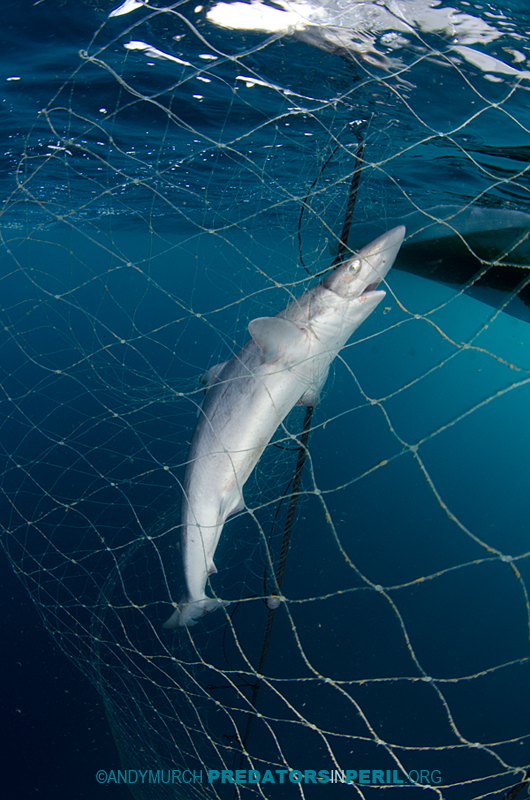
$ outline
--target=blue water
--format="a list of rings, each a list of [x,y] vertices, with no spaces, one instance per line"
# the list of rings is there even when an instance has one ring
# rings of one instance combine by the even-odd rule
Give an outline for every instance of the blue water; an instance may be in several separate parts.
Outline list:
[[[114,4],[99,2],[7,2],[2,9],[2,208],[0,242],[2,523],[4,607],[3,709],[10,796],[52,798],[128,797],[126,786],[97,784],[97,769],[346,768],[440,770],[446,800],[504,796],[530,762],[528,714],[528,418],[530,322],[524,284],[528,262],[528,11],[525,4],[452,7],[496,29],[490,40],[424,28],[391,45],[385,31],[373,31],[372,47],[390,61],[383,68],[358,55],[351,61],[294,38],[216,28],[195,3],[143,7],[109,19]],[[276,312],[308,287],[337,252],[360,134],[365,157],[349,241],[353,249],[403,221],[409,234],[388,282],[387,296],[336,361],[313,417],[309,455],[281,590],[291,602],[277,611],[257,707],[247,747],[252,761],[239,761],[255,670],[259,662],[268,611],[258,598],[272,586],[266,551],[278,563],[287,504],[278,505],[292,475],[297,453],[269,447],[244,491],[248,510],[227,523],[216,554],[215,592],[231,600],[232,624],[218,611],[189,631],[164,632],[161,626],[180,595],[178,512],[186,455],[202,394],[201,373],[234,354],[246,340],[248,320]],[[301,429],[304,409],[295,407],[275,439],[290,448]],[[351,796],[352,787],[307,785],[304,796]],[[489,282],[497,263],[514,266],[521,283]],[[293,797],[301,792],[294,784],[262,787],[265,797]],[[233,797],[233,786],[217,785],[181,796]],[[474,269],[458,282],[453,269],[463,253]],[[425,790],[408,786],[384,790],[407,800]],[[161,786],[141,797],[175,797]],[[364,798],[378,798],[382,790],[363,786]]]

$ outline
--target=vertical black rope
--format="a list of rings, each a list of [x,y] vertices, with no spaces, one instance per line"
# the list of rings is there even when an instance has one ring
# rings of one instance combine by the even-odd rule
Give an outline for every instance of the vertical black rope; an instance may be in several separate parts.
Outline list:
[[[305,414],[291,494],[284,532],[278,568],[275,578],[275,588],[274,595],[279,595],[286,560],[288,551],[292,525],[298,500],[302,473],[307,451],[307,447],[313,410],[313,406],[308,406]],[[257,671],[258,675],[254,685],[251,700],[252,707],[256,710],[257,698],[261,683],[260,675],[262,675],[269,645],[273,624],[275,609],[269,607],[265,632],[260,659]],[[247,720],[239,766],[241,769],[254,717],[254,714],[250,714]]]
[[[313,406],[308,406],[305,415],[300,442],[297,462],[294,474],[288,512],[285,525],[281,551],[275,579],[275,588],[273,596],[280,594],[280,589],[288,551],[293,520],[298,500],[302,473],[307,451],[307,447],[313,410]],[[333,264],[342,261],[347,250],[347,245],[357,194],[363,162],[364,142],[359,131],[356,132],[358,146],[354,170],[350,186],[346,211],[337,256]],[[275,608],[269,608],[262,649],[250,703],[255,711],[257,704],[257,700],[264,668],[272,630]],[[239,767],[243,764],[252,725],[255,716],[252,712],[248,717],[240,755]],[[303,203],[300,220],[307,202],[307,196]],[[238,790],[236,785],[234,794],[236,798]],[[325,165],[330,161],[329,157]]]
[[[524,788],[529,786],[530,782],[530,770],[527,770],[524,777],[523,781],[522,781],[516,785],[511,789],[503,796],[502,800],[513,800],[520,792]]]
[[[308,406],[305,415],[290,499],[279,560],[278,568],[275,579],[275,589],[273,596],[279,594],[289,546],[292,525],[298,500],[302,473],[307,451],[307,443],[309,436],[311,419],[313,412],[313,406]],[[266,628],[258,670],[258,674],[262,674],[271,635],[275,608],[268,608],[268,616]],[[254,686],[251,702],[255,708],[260,682],[259,677]],[[247,723],[247,729],[243,743],[246,745],[250,723],[253,718],[251,715]]]
[[[355,165],[350,187],[347,206],[337,254],[333,264],[338,263],[342,261],[347,250],[347,245],[357,194],[363,163],[364,143],[360,131],[356,131],[358,146]]]

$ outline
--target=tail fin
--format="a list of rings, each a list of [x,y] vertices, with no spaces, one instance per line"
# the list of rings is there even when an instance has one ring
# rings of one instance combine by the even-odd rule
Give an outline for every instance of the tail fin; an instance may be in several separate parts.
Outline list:
[[[166,629],[171,629],[179,627],[195,625],[198,619],[207,613],[213,611],[226,605],[226,601],[205,596],[199,600],[188,602],[186,600],[186,594],[181,599],[177,608],[167,621],[162,625]]]

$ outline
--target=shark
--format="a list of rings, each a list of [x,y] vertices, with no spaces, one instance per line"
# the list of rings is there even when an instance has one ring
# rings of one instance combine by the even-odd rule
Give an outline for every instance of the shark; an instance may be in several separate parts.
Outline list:
[[[214,556],[227,517],[244,510],[243,487],[280,424],[295,404],[312,406],[317,402],[328,375],[330,365],[355,331],[380,303],[387,293],[378,288],[392,266],[404,239],[405,226],[397,226],[379,237],[327,273],[320,282],[292,301],[275,316],[254,318],[247,326],[251,337],[232,358],[209,369],[202,379],[207,387],[191,442],[184,476],[181,511],[181,548],[185,585],[185,591],[174,612],[164,624],[166,629],[193,625],[205,614],[226,605],[225,600],[205,595],[210,576],[217,572]]]

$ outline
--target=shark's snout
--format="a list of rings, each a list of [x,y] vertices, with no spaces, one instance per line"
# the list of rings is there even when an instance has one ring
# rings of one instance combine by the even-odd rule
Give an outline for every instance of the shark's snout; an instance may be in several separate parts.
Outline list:
[[[386,276],[393,264],[402,243],[405,233],[405,226],[398,226],[379,237],[363,248],[353,257],[339,266],[325,277],[321,284],[326,288],[345,298],[352,299],[362,296],[376,290],[379,284]]]
[[[357,257],[361,258],[368,268],[367,272],[371,271],[369,286],[374,286],[374,288],[383,280],[391,268],[400,249],[406,231],[405,227],[401,225],[394,228],[376,239],[360,251]]]

